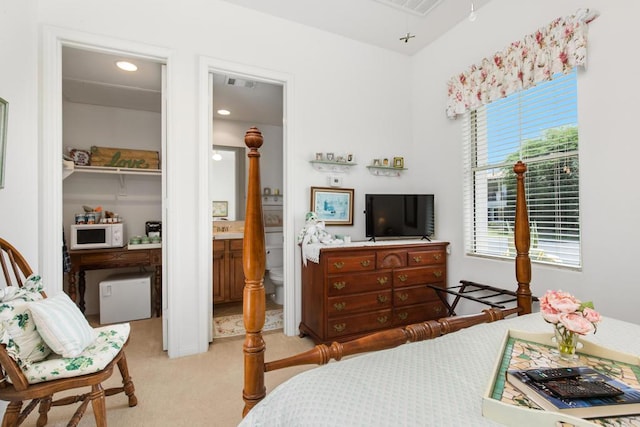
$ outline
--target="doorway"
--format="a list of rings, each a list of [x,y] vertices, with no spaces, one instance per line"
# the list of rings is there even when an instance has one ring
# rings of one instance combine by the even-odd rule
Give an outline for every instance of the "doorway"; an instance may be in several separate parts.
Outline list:
[[[290,130],[284,124],[287,87],[291,81],[291,76],[281,74],[242,65],[203,60],[202,73],[206,72],[207,83],[208,105],[207,154],[210,159],[212,155],[212,145],[244,147],[244,134],[249,127],[254,126],[259,128],[265,138],[265,143],[261,149],[261,183],[267,193],[273,192],[283,196],[287,187],[288,153],[286,148]],[[286,248],[287,237],[293,236],[286,225],[282,230],[280,238],[284,251],[283,261],[285,278],[293,276],[291,259],[294,255]],[[293,299],[293,292],[285,290],[285,295],[289,294],[282,305],[284,309],[284,324],[286,333],[287,318],[293,319],[294,314],[287,302],[288,297]],[[270,113],[275,119],[263,119],[264,115],[258,116],[256,112]],[[271,103],[260,104],[270,97],[263,96],[266,90],[271,92]],[[209,182],[209,196],[215,191],[216,183]],[[217,110],[228,110],[230,114],[223,115]],[[241,314],[241,300],[236,309]],[[210,213],[210,206],[205,206],[206,212]],[[214,268],[209,261],[211,275]],[[212,302],[212,318],[215,309]],[[220,307],[221,313],[228,307]],[[213,230],[210,222],[206,226]],[[288,199],[283,197],[285,205]],[[246,190],[246,183],[242,189]],[[210,162],[210,168],[214,167]],[[271,307],[268,302],[267,308]],[[244,158],[246,163],[246,152]]]
[[[78,53],[86,53],[92,55],[109,55],[147,62],[161,69],[161,80],[164,82],[164,68],[169,54],[168,50],[102,37],[72,32],[48,27],[44,29],[42,76],[43,80],[42,111],[42,134],[40,150],[41,158],[41,197],[42,205],[47,207],[47,215],[40,215],[40,270],[44,277],[50,277],[47,285],[52,294],[63,291],[64,287],[60,233],[60,227],[68,231],[69,216],[63,207],[63,176],[60,158],[65,151],[67,141],[64,132],[63,114],[65,98],[63,94],[63,61]],[[161,171],[153,183],[161,193],[157,197],[158,209],[153,212],[155,219],[159,215],[164,218],[164,209],[162,205],[166,186],[166,175]],[[112,202],[124,191],[132,190],[140,184],[131,182],[126,178],[115,178],[119,184],[111,194]],[[164,127],[164,114],[161,110],[161,129],[156,131],[161,137],[157,144],[160,160],[164,157],[166,146]],[[69,83],[76,88],[89,86],[90,78],[84,79],[76,75],[70,78]],[[165,251],[162,251],[162,285],[163,301],[166,301],[166,266]],[[164,349],[170,348],[166,335],[168,316],[162,313]],[[116,82],[107,89],[112,95],[125,89],[121,83]],[[94,73],[100,71],[85,65],[83,72]],[[92,173],[87,180],[95,181],[99,177]],[[159,89],[161,99],[165,87],[163,83]],[[164,110],[166,101],[162,101],[159,109]],[[101,108],[86,101],[90,108]],[[94,145],[90,140],[84,143]],[[96,204],[94,200],[86,205]],[[76,188],[84,183],[76,183]],[[83,203],[79,199],[74,202]]]

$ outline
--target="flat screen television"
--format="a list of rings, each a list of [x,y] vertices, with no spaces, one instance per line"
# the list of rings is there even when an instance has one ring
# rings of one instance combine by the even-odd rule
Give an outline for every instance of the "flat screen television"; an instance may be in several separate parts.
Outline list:
[[[376,238],[418,237],[430,240],[435,234],[434,202],[434,194],[365,194],[366,236],[375,241]]]

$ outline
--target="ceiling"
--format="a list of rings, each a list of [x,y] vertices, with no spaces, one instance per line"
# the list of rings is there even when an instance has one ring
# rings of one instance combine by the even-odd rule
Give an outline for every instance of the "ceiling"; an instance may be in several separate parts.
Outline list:
[[[414,54],[469,16],[471,2],[467,0],[222,0],[227,2],[373,45],[408,55]],[[137,72],[124,72],[115,67],[115,62],[128,56],[69,47],[63,47],[62,61],[63,97],[66,101],[147,111],[161,112],[161,64],[140,58],[128,57],[139,67]],[[252,88],[228,85],[228,78],[237,76],[213,75],[213,111],[223,108],[232,112],[228,117],[213,115],[218,119],[234,120],[259,124],[282,125],[282,102],[283,94],[281,86],[257,81]],[[476,11],[491,0],[472,1]],[[400,40],[408,31],[413,37],[406,42]]]

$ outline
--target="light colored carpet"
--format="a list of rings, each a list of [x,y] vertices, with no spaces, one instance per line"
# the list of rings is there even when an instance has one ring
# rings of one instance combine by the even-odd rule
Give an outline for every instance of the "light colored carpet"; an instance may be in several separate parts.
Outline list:
[[[243,377],[243,359],[242,346],[245,338],[241,336],[214,340],[207,353],[171,359],[161,350],[162,336],[161,318],[154,318],[130,322],[132,327],[130,342],[126,351],[130,373],[135,384],[138,406],[129,409],[125,395],[107,396],[107,414],[109,427],[131,426],[140,427],[152,426],[191,427],[195,426],[232,427],[240,422],[244,403],[242,399]],[[312,348],[314,344],[310,338],[288,337],[281,333],[273,331],[263,335],[267,348],[265,356],[266,361],[288,356]],[[290,368],[267,373],[265,379],[267,392],[296,373],[306,370],[313,366]],[[50,410],[48,426],[65,426],[75,409],[75,405],[64,407],[55,407]],[[79,425],[84,426],[95,426],[92,409],[90,405]],[[117,370],[111,379],[105,383],[105,388],[119,385],[121,380]],[[36,426],[37,409],[27,419],[22,426]]]
[[[231,315],[216,317],[213,318],[213,338],[224,338],[242,335],[246,334],[242,314],[237,314],[235,315]],[[269,331],[283,328],[283,312],[281,308],[277,310],[267,310],[263,331]]]

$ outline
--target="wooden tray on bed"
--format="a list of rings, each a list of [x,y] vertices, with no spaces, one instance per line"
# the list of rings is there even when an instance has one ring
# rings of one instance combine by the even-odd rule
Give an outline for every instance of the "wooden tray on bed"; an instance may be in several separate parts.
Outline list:
[[[567,362],[561,361],[553,352],[552,333],[532,333],[513,330],[509,330],[506,334],[489,384],[483,396],[482,408],[483,416],[506,425],[531,426],[612,426],[640,426],[640,415],[634,416],[587,420],[540,409],[532,402],[523,398],[523,394],[506,381],[505,373],[509,369],[527,369],[541,367],[567,366]],[[640,388],[640,357],[606,348],[588,341],[581,341],[582,346],[577,353],[578,359],[570,363],[571,366],[594,366],[611,365],[624,372],[624,378],[618,378],[634,387]]]

